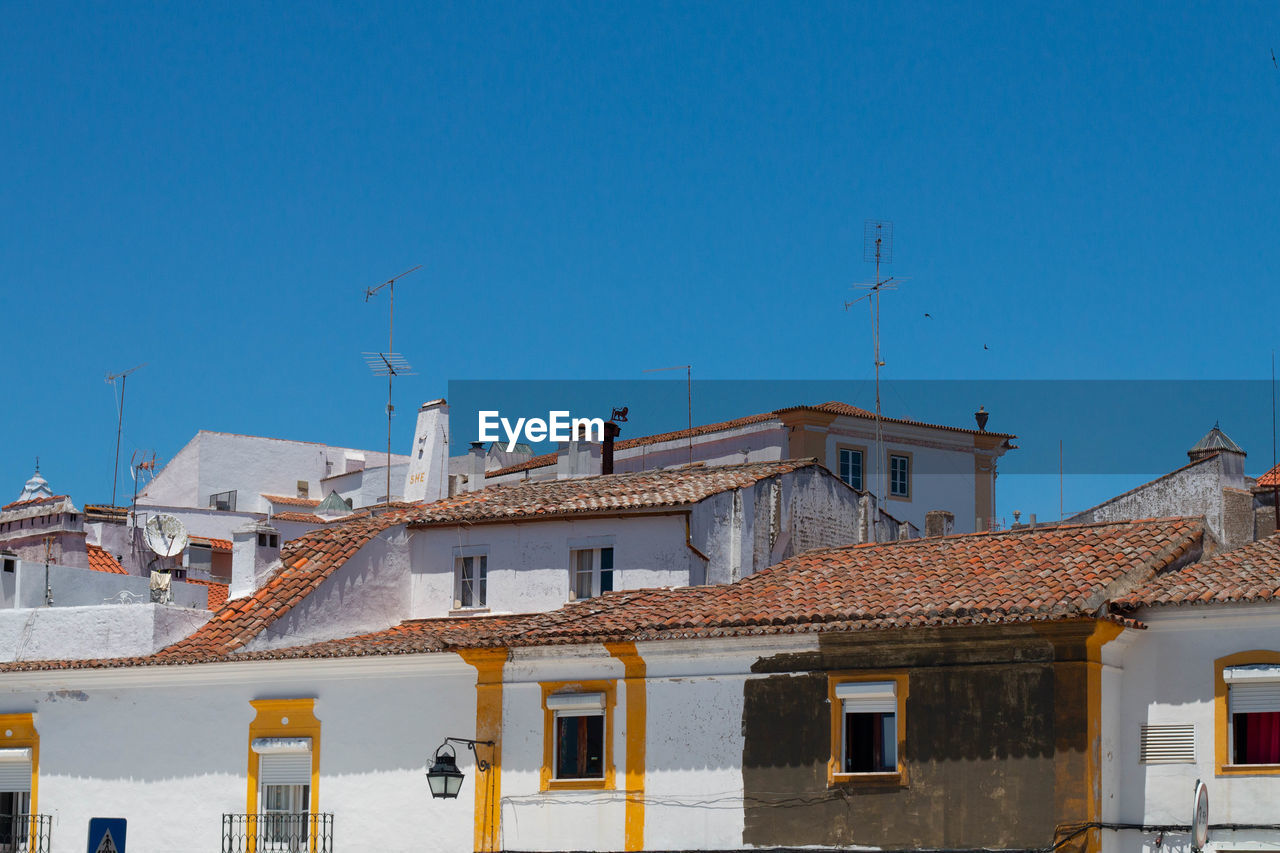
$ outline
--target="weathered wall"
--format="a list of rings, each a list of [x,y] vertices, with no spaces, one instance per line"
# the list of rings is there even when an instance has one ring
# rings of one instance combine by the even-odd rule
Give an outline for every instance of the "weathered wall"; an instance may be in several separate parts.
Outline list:
[[[412,616],[418,618],[445,616],[453,609],[455,552],[459,548],[482,549],[487,556],[487,610],[494,612],[525,612],[553,610],[567,603],[570,592],[570,550],[576,548],[611,546],[614,550],[614,589],[688,585],[695,556],[685,545],[685,513],[679,511],[670,514],[519,523],[465,525],[418,530],[412,534]]]
[[[150,597],[150,578],[146,577],[108,573],[72,566],[50,565],[48,569],[48,586],[52,593],[53,602],[56,607],[83,607],[118,603],[120,592],[127,592],[148,602]],[[0,606],[12,608],[39,608],[45,605],[46,585],[44,564],[19,560],[13,573],[4,573],[4,584],[0,588]],[[207,604],[207,588],[198,584],[187,584],[176,580],[172,582],[173,603],[177,606],[204,609]]]
[[[1029,629],[1007,629],[1003,635],[959,629],[914,634],[822,635],[817,653],[763,659],[755,668],[771,677],[746,682],[743,722],[744,843],[757,846],[853,845],[899,849],[917,847],[1038,847],[1050,844],[1066,800],[1083,797],[1084,774],[1063,773],[1063,760],[1082,761],[1086,742],[1084,669],[1065,670],[1056,663],[1053,643]],[[909,669],[904,753],[906,785],[857,781],[828,788],[827,765],[831,750],[828,672],[845,670],[870,671]]]
[[[1244,513],[1240,506],[1234,505],[1231,529],[1227,529],[1224,491],[1239,488],[1244,481],[1238,458],[1232,454],[1219,454],[1182,467],[1070,518],[1067,522],[1084,523],[1180,516],[1203,516],[1211,532],[1218,541],[1230,545],[1237,545],[1250,540],[1253,532],[1250,528],[1247,538],[1241,539]]]
[[[137,604],[0,610],[0,660],[64,660],[148,655],[190,634],[208,620],[210,614],[204,610],[171,605]]]

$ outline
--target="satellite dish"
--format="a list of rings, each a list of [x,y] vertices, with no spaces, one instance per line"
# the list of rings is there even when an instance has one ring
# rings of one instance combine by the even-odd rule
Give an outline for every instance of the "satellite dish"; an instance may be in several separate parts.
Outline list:
[[[148,520],[145,526],[144,537],[147,546],[158,555],[164,557],[178,556],[187,546],[189,537],[183,524],[176,516],[161,513],[154,516]]]

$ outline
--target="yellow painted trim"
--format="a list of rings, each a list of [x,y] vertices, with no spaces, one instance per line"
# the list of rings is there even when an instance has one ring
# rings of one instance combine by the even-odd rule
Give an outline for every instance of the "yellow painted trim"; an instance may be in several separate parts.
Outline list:
[[[540,772],[540,791],[569,790],[616,790],[616,776],[613,752],[614,729],[613,714],[616,698],[616,683],[612,681],[596,680],[598,681],[542,682],[542,703],[544,715],[543,762]],[[605,760],[603,778],[587,780],[558,780],[553,778],[554,756],[554,711],[547,707],[547,696],[562,693],[603,693],[605,698],[604,721]]]
[[[32,749],[31,764],[31,786],[29,810],[33,816],[38,814],[39,736],[34,724],[34,713],[0,714],[0,748],[28,748]],[[31,837],[35,837],[34,823],[31,832]]]
[[[1097,621],[1092,633],[1086,640],[1087,670],[1087,725],[1086,776],[1089,786],[1089,795],[1086,802],[1087,821],[1091,823],[1101,822],[1102,814],[1101,754],[1102,736],[1102,673],[1101,648],[1118,637],[1123,631],[1123,627],[1113,622]],[[1086,850],[1090,853],[1097,853],[1101,848],[1101,832],[1095,828],[1088,832]]]
[[[647,738],[647,668],[634,643],[605,643],[605,649],[624,664],[626,740],[626,753],[624,761],[624,781],[626,793],[624,842],[626,851],[640,851],[644,849],[645,822],[645,781]]]
[[[258,794],[259,756],[252,748],[254,738],[271,737],[311,737],[311,770],[309,810],[313,815],[319,812],[319,781],[321,724],[314,712],[315,698],[310,698],[290,699],[251,700],[250,705],[258,712],[249,725],[248,746],[246,814],[257,814],[259,810]],[[248,848],[252,853],[254,841],[251,835]],[[316,838],[311,838],[311,843],[314,850]]]
[[[493,747],[477,745],[477,755],[486,759],[490,764],[490,769],[482,773],[477,769],[475,774],[474,821],[474,850],[489,853],[500,849],[502,731],[503,727],[503,670],[510,653],[507,648],[461,650],[457,653],[468,664],[476,668],[476,741],[493,741]]]
[[[906,732],[907,727],[906,704],[909,692],[909,678],[907,670],[879,670],[875,671],[841,671],[828,673],[828,701],[830,708],[830,753],[827,771],[827,782],[829,787],[836,786],[868,784],[889,784],[905,786],[909,783],[905,760]],[[897,746],[897,771],[876,773],[844,773],[837,770],[841,765],[841,753],[843,737],[843,702],[836,698],[836,688],[839,684],[853,682],[878,682],[891,681],[895,683]]]
[[[1230,728],[1228,696],[1228,686],[1223,678],[1226,667],[1253,664],[1280,664],[1280,652],[1268,650],[1252,650],[1227,655],[1214,661],[1215,694],[1214,698],[1215,776],[1253,776],[1280,775],[1280,765],[1233,765],[1231,761]]]

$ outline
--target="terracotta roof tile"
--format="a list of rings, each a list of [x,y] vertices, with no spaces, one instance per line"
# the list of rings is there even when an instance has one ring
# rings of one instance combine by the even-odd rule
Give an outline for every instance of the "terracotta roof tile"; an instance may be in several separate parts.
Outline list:
[[[322,524],[327,523],[326,520],[315,514],[290,511],[281,512],[275,513],[270,517],[275,520]]]
[[[97,545],[87,545],[86,548],[88,556],[89,568],[96,571],[114,574],[129,574],[113,556]]]
[[[215,538],[195,536],[194,535],[189,538],[193,543],[205,545],[209,546],[212,550],[222,552],[231,552],[233,543],[229,540]]]
[[[216,611],[224,607],[228,598],[229,584],[187,577],[185,583],[199,584],[208,587],[208,602],[207,609]]]
[[[261,495],[273,504],[302,507],[307,508],[313,508],[319,505],[320,501],[306,498],[265,494]]]
[[[1145,606],[1273,601],[1280,597],[1280,534],[1230,550],[1220,552],[1198,563],[1192,563],[1177,570],[1158,575],[1131,594],[1116,602],[1117,609],[1125,611]]]
[[[248,659],[330,657],[437,652],[463,648],[576,644],[585,643],[1054,621],[1077,618],[1104,618],[1136,626],[1135,620],[1108,612],[1107,601],[1198,550],[1203,540],[1203,522],[1191,519],[1165,519],[1018,530],[816,550],[801,554],[737,583],[717,586],[618,591],[571,604],[551,613],[409,621],[388,630],[297,647],[233,653],[284,609],[290,608],[321,575],[279,573],[253,597],[230,602],[201,632],[151,657],[113,660],[16,662],[0,665],[0,670],[82,668],[173,664]],[[348,525],[342,539],[362,543],[385,526],[404,519],[393,513]],[[322,565],[340,530],[334,527],[312,533],[304,548]]]

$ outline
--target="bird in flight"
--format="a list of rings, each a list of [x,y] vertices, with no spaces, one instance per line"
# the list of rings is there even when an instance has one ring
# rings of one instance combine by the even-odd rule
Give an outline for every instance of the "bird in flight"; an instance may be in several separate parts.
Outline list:
[[[984,350],[989,350],[989,346],[984,344]]]
[[[931,314],[927,312],[925,314],[924,312],[924,317],[929,318],[931,318]]]
[[[1280,69],[1280,63],[1277,63],[1277,61],[1275,53],[1273,48],[1271,51],[1271,56],[1273,60],[1273,65]]]

